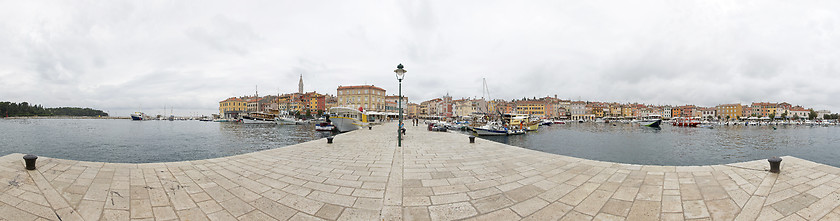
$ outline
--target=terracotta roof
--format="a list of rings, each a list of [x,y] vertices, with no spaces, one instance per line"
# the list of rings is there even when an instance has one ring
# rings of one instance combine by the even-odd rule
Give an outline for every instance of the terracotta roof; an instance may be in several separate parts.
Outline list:
[[[338,90],[349,89],[373,89],[385,91],[385,89],[380,88],[373,85],[360,85],[356,86],[340,86],[336,89]]]
[[[793,107],[789,110],[794,111],[809,111],[809,110],[802,107],[800,107],[796,106],[798,107]]]
[[[234,97],[230,97],[232,98],[229,98],[223,101],[220,101],[220,103],[231,101],[242,101],[244,100]]]

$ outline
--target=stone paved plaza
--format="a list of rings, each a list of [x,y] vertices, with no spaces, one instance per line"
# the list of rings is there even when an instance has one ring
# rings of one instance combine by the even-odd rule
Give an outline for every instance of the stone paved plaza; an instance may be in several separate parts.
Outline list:
[[[322,139],[296,145],[224,158],[166,163],[132,164],[85,162],[39,157],[36,171],[25,171],[21,153],[0,157],[0,220],[80,220],[457,220],[771,220],[840,220],[840,169],[792,157],[783,157],[781,174],[769,173],[767,160],[712,166],[652,166],[623,164],[582,159],[540,152],[478,139],[470,145],[466,135],[426,131],[424,127],[410,127],[401,148],[397,148],[394,123],[337,135],[333,145]]]

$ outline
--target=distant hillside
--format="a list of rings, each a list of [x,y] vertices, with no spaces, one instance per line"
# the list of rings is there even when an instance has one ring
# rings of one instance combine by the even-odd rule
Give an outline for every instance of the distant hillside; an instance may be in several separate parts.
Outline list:
[[[10,117],[33,116],[89,116],[93,117],[100,116],[104,117],[109,115],[102,111],[89,108],[69,107],[45,108],[40,105],[31,106],[28,102],[15,103],[9,102],[0,102],[0,117]]]

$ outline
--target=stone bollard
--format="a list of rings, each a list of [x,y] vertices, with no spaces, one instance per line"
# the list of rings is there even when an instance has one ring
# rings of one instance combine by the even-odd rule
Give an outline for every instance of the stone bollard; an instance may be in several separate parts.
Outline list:
[[[372,130],[372,126],[368,126],[369,130]]]
[[[782,160],[782,158],[778,157],[772,157],[768,159],[768,161],[770,164],[770,171],[768,172],[775,173],[780,173],[780,164]]]
[[[470,134],[469,139],[470,143],[475,143],[475,136],[471,135]]]
[[[38,157],[34,155],[30,154],[26,154],[28,155],[23,156],[23,158],[25,161],[25,168],[28,170],[35,170],[36,168],[35,164]]]
[[[327,138],[327,142],[328,144],[332,144],[333,142],[334,137],[332,136],[328,137]]]

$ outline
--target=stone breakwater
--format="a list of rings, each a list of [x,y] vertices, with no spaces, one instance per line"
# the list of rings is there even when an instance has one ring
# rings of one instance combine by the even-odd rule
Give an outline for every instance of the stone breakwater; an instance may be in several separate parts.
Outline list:
[[[471,145],[465,135],[426,131],[424,127],[409,127],[401,148],[397,146],[394,122],[368,130],[364,129],[336,136],[333,145],[322,139],[296,145],[223,158],[165,163],[133,164],[73,161],[43,157],[37,160],[37,170],[25,171],[21,153],[0,157],[0,215],[7,220],[351,220],[447,220],[460,219],[483,220],[683,220],[702,219],[725,220],[776,220],[781,219],[840,220],[840,169],[792,157],[783,157],[781,174],[768,173],[769,164],[764,160],[724,165],[698,166],[656,166],[623,164],[582,159],[534,151],[479,139]]]

